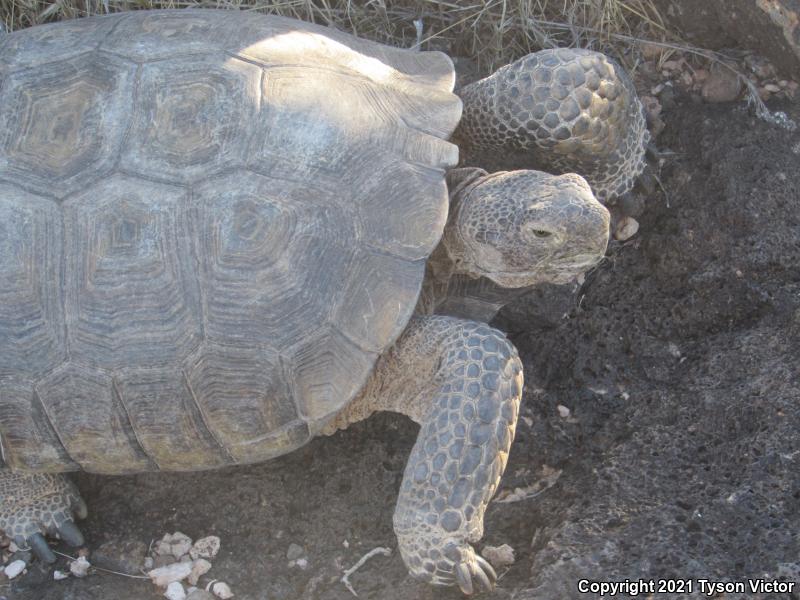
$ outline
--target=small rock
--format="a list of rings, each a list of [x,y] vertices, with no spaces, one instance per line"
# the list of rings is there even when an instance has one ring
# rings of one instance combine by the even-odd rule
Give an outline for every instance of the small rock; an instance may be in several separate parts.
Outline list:
[[[154,562],[152,557],[148,556],[144,558],[143,564],[143,568],[146,570],[151,570],[154,566]]]
[[[186,600],[215,600],[214,596],[208,591],[199,589],[195,589],[187,595]]]
[[[618,222],[614,232],[614,238],[619,241],[624,241],[629,239],[637,233],[639,228],[639,223],[631,217],[625,216]]]
[[[11,541],[7,544],[8,551],[12,553],[14,553],[20,550],[20,549],[15,542]]]
[[[506,543],[498,547],[488,546],[484,547],[481,553],[492,565],[493,567],[498,568],[511,565],[515,563],[514,549]]]
[[[669,71],[673,71],[679,69],[681,65],[682,61],[672,60],[667,60],[662,64],[662,68]]]
[[[713,103],[730,102],[736,100],[741,92],[742,88],[742,84],[737,74],[730,69],[716,63],[712,68],[709,76],[702,86],[701,93],[702,97],[706,102]]]
[[[167,587],[171,582],[180,581],[188,577],[192,570],[192,565],[189,563],[178,563],[180,562],[151,570],[147,573],[155,585],[162,587]]]
[[[166,590],[164,596],[170,600],[186,600],[186,594],[184,589],[182,585],[178,582],[173,582],[168,585]]]
[[[192,565],[192,569],[190,574],[188,577],[188,582],[192,585],[196,585],[199,578],[210,570],[212,566],[210,562],[204,559],[200,558],[195,560]]]
[[[700,83],[704,82],[708,79],[709,75],[709,71],[703,68],[699,68],[694,71],[693,75],[694,81]]]
[[[234,595],[227,583],[221,582],[215,582],[212,587],[212,591],[214,595],[222,600],[226,600],[235,596]]]
[[[176,559],[180,559],[181,557],[189,552],[193,545],[192,539],[180,532],[176,532],[172,535],[171,544],[171,553]]]
[[[112,540],[102,544],[93,554],[93,563],[98,566],[107,569],[133,575],[140,575],[140,570],[145,563],[145,556],[147,552],[147,546],[139,540]]]
[[[181,584],[176,581],[174,581],[167,586],[167,590],[163,595],[170,600],[186,600],[186,592]]]
[[[768,83],[763,86],[764,89],[769,92],[773,93],[777,93],[781,91],[781,90],[780,86],[772,83]]]
[[[15,560],[10,563],[4,568],[4,572],[6,576],[10,579],[14,578],[21,574],[26,568],[26,563],[21,560]]]
[[[91,554],[91,553],[88,547],[81,547],[77,552],[77,556],[80,557],[84,557],[88,559]]]
[[[210,559],[216,556],[220,548],[220,538],[216,536],[207,536],[197,541],[192,547],[189,552],[192,559],[203,558]]]
[[[72,561],[70,564],[70,571],[75,577],[80,578],[86,577],[88,574],[88,570],[91,566],[91,565],[85,556],[81,556],[76,560]]]
[[[295,560],[303,556],[305,552],[303,548],[299,544],[291,543],[287,551],[287,559],[291,560]]]
[[[68,574],[63,572],[59,570],[55,570],[53,574],[53,579],[56,581],[67,579],[69,576]]]
[[[293,561],[291,561],[290,565],[296,566],[302,570],[306,570],[308,567],[308,561],[304,556]]]
[[[569,408],[563,405],[558,404],[557,409],[560,417],[563,418],[567,418],[570,416],[571,412]]]

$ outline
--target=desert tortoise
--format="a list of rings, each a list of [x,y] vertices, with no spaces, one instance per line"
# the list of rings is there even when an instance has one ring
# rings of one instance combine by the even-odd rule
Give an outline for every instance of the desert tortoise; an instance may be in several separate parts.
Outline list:
[[[483,323],[446,316],[414,314],[428,258],[443,236],[452,264],[444,270],[513,286],[572,277],[594,265],[604,254],[610,217],[580,176],[523,171],[489,174],[471,169],[452,172],[454,194],[448,199],[444,170],[457,164],[458,149],[447,141],[462,117],[452,63],[444,54],[389,48],[304,22],[230,11],[184,10],[128,13],[37,27],[0,37],[0,527],[44,560],[55,559],[43,535],[58,535],[76,545],[83,539],[71,518],[87,513],[74,485],[58,473],[79,470],[108,474],[158,470],[194,470],[269,459],[379,410],[398,410],[422,425],[407,466],[394,520],[402,557],[414,576],[472,592],[474,577],[490,588],[495,574],[470,546],[482,536],[483,513],[500,480],[514,432],[522,382],[522,366],[510,341]]]

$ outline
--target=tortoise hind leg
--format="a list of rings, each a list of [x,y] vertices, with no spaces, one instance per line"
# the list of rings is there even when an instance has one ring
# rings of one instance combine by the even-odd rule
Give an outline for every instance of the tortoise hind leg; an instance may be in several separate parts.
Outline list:
[[[87,508],[85,503],[81,498],[76,487],[65,475],[28,473],[2,469],[0,473],[0,529],[20,547],[30,547],[39,559],[48,563],[54,562],[56,558],[46,541],[44,535],[59,537],[74,547],[84,544],[83,536],[72,518],[86,518]]]

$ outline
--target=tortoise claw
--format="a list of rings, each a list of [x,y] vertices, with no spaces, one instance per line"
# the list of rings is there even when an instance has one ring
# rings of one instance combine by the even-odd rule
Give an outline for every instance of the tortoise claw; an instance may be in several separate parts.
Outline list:
[[[57,529],[59,536],[71,546],[76,547],[84,545],[84,538],[80,530],[72,520],[66,520]]]
[[[490,587],[487,588],[487,590],[491,590],[494,586],[497,580],[497,576],[496,572],[489,562],[485,560],[482,556],[476,554],[475,557],[478,566],[478,570],[485,575],[486,575],[489,582]]]
[[[51,564],[56,561],[56,556],[50,548],[44,536],[40,533],[35,533],[27,538],[26,542],[27,546],[31,549],[36,557],[44,563]]]
[[[465,563],[459,563],[455,568],[456,581],[464,595],[472,595],[473,591],[474,591],[469,568]]]
[[[74,515],[77,520],[82,520],[87,518],[88,514],[88,508],[85,502],[82,498],[78,496],[77,499],[74,499],[72,505],[72,510]]]

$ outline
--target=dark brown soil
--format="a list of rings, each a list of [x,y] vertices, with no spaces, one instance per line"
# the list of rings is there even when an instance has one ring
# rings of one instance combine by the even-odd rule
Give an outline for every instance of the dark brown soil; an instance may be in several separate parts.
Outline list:
[[[526,366],[525,404],[502,490],[535,484],[545,466],[563,471],[554,486],[536,497],[514,503],[494,503],[487,514],[485,544],[512,544],[518,556],[491,598],[577,598],[577,578],[702,577],[733,580],[765,574],[797,579],[800,571],[800,367],[800,131],[788,132],[753,118],[738,106],[706,106],[687,101],[668,112],[659,147],[671,151],[661,176],[668,197],[659,192],[648,197],[639,235],[625,244],[613,243],[607,261],[585,281],[578,304],[563,306],[564,320],[540,319],[529,305],[516,310],[511,325]],[[343,571],[376,545],[396,549],[391,557],[375,557],[350,578],[360,597],[390,600],[460,598],[456,591],[430,588],[409,578],[398,554],[390,520],[404,467],[417,431],[406,417],[380,415],[330,438],[320,439],[293,454],[265,464],[206,473],[77,478],[91,511],[83,529],[93,549],[109,538],[151,540],[178,529],[194,538],[214,533],[222,538],[222,549],[209,575],[228,582],[239,599],[349,599],[353,597],[339,580]],[[9,600],[135,600],[161,597],[150,582],[99,573],[82,580],[52,581],[52,571],[35,565],[11,587],[0,588]],[[291,542],[306,548],[308,569],[288,568],[286,552]],[[800,105],[779,107],[800,123]],[[570,408],[570,418],[559,417],[558,404]]]

